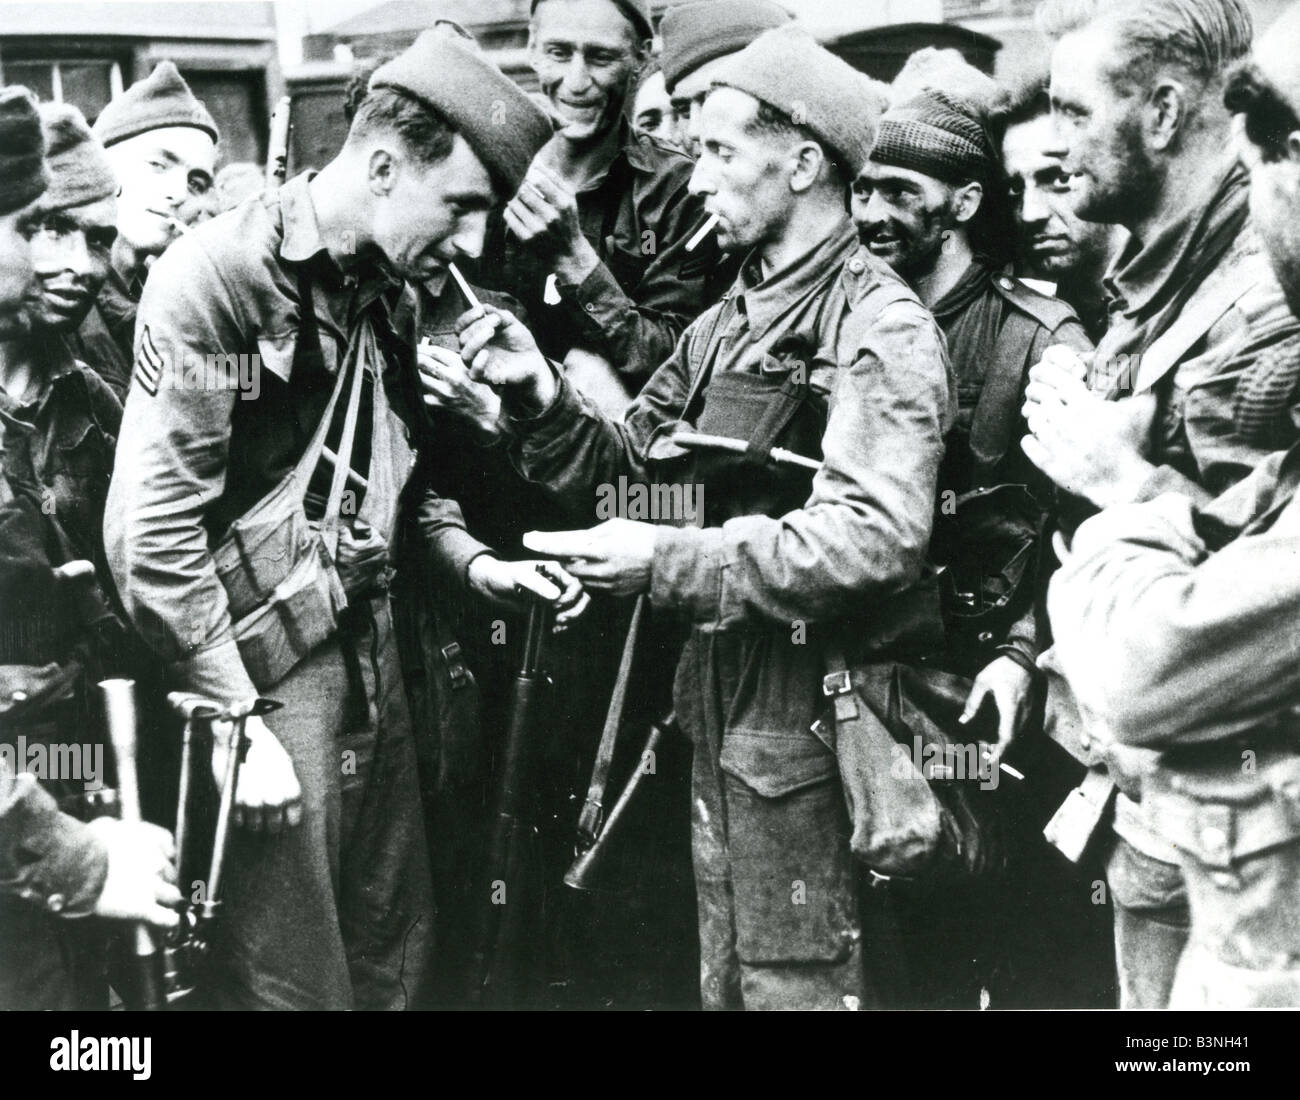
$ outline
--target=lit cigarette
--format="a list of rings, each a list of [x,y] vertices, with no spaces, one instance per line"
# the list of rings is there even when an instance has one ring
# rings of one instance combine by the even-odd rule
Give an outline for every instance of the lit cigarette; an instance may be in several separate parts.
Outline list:
[[[480,311],[483,307],[472,289],[455,264],[449,262],[447,266],[450,273],[471,308]]]
[[[1025,779],[1023,773],[1012,767],[1004,763],[1000,763],[999,768],[1015,779],[1022,781]]]
[[[715,213],[710,215],[705,222],[688,241],[685,246],[685,251],[690,252],[694,251],[704,239],[707,235],[717,224],[719,220],[719,215]]]

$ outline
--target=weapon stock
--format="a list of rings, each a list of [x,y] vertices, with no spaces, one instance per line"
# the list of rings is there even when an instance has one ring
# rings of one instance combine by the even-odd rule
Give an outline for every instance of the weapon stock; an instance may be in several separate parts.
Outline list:
[[[542,648],[553,621],[553,605],[541,599],[534,599],[529,611],[522,660],[511,688],[501,778],[493,821],[485,884],[489,893],[483,900],[475,943],[475,987],[470,991],[472,1000],[502,1003],[512,988],[519,957],[520,921],[523,915],[523,849],[531,823],[526,812],[538,739],[534,715],[550,682],[542,666]],[[499,903],[491,894],[499,887],[507,891]]]
[[[137,717],[133,680],[112,679],[100,682],[99,687],[103,698],[108,736],[113,749],[118,776],[120,816],[123,821],[138,823],[142,820],[136,763]],[[144,1011],[159,1011],[165,1006],[163,959],[153,934],[147,924],[139,922],[131,928],[129,989],[120,991],[129,1007]]]

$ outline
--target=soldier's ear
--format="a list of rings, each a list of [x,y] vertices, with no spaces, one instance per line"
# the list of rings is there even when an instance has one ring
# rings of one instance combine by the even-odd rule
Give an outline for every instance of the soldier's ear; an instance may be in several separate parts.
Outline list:
[[[1167,78],[1162,80],[1151,93],[1147,111],[1147,124],[1148,138],[1153,148],[1160,150],[1168,148],[1179,134],[1187,128],[1190,99],[1189,90],[1179,81]]]
[[[977,181],[972,181],[955,190],[953,197],[953,215],[956,222],[961,224],[969,222],[978,211],[982,203],[984,195],[983,185]]]
[[[806,191],[816,183],[823,165],[826,161],[825,151],[816,141],[802,141],[792,151],[793,160],[790,181],[791,190],[797,193]]]
[[[394,188],[399,170],[398,163],[391,151],[382,147],[377,147],[370,152],[368,162],[368,182],[371,192],[378,196],[387,196]]]

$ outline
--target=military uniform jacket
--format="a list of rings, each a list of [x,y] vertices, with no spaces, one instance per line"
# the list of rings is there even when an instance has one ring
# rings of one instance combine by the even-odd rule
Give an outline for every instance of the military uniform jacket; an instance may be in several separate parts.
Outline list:
[[[517,423],[516,458],[522,472],[560,494],[570,509],[594,513],[598,487],[618,480],[653,481],[647,454],[651,439],[681,417],[693,379],[705,359],[713,358],[712,372],[761,370],[765,355],[780,338],[816,317],[816,349],[808,366],[810,385],[827,396],[828,420],[822,442],[823,466],[803,507],[781,516],[739,515],[718,527],[660,526],[654,552],[650,593],[654,607],[678,613],[694,626],[676,676],[677,717],[695,740],[720,745],[725,764],[760,794],[773,795],[836,775],[834,758],[809,731],[824,667],[816,645],[799,644],[800,625],[842,623],[911,587],[921,574],[930,535],[938,469],[953,411],[947,358],[938,326],[907,287],[856,243],[848,222],[786,269],[763,276],[755,257],[747,261],[727,296],[690,327],[619,423],[607,420],[561,379],[558,397],[537,419]],[[725,729],[718,729],[708,696],[719,696],[733,705]],[[706,346],[695,347],[695,332],[713,333]],[[715,323],[723,308],[732,314],[728,324]],[[820,309],[827,294],[837,307]]]
[[[195,691],[222,699],[257,694],[232,635],[228,600],[209,552],[232,522],[276,486],[297,461],[317,423],[334,381],[304,391],[293,379],[299,333],[300,271],[308,267],[325,374],[334,376],[347,349],[349,329],[361,310],[371,310],[388,365],[384,374],[385,392],[417,444],[427,424],[421,412],[413,350],[418,311],[410,290],[374,266],[347,277],[329,258],[308,192],[309,175],[298,176],[280,189],[212,220],[172,245],[153,267],[141,303],[137,322],[135,372],[126,404],[105,525],[106,549],[125,608],[150,645],[168,663],[172,677]],[[451,577],[463,580],[469,561],[487,548],[467,533],[458,505],[427,490],[413,502],[434,562]]]

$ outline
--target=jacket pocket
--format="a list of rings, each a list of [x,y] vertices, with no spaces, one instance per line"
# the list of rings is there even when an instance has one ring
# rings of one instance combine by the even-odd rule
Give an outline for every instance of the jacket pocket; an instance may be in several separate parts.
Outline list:
[[[823,743],[810,733],[795,734],[737,729],[728,731],[723,740],[720,761],[722,769],[765,798],[779,798],[816,783],[831,779],[837,774],[836,759]]]

